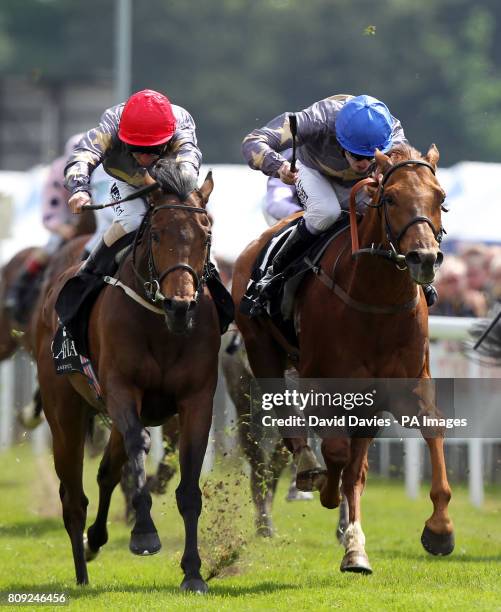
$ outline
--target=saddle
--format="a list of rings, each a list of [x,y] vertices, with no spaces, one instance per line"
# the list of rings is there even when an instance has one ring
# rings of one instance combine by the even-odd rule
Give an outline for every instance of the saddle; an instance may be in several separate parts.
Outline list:
[[[89,358],[88,335],[88,326],[91,310],[99,294],[105,285],[104,277],[114,274],[119,264],[117,257],[122,261],[131,248],[135,233],[129,233],[118,240],[113,246],[113,250],[108,258],[99,262],[92,272],[81,270],[77,275],[70,278],[61,289],[55,304],[55,309],[66,334],[71,338],[79,355]]]
[[[265,274],[275,255],[281,247],[294,227],[300,219],[294,219],[273,236],[260,252],[254,265],[249,284],[240,304],[240,312],[250,317],[261,315],[264,308],[274,324],[292,346],[298,347],[297,336],[293,319],[295,298],[299,286],[307,273],[317,265],[330,243],[339,235],[348,228],[350,223],[348,214],[343,211],[340,217],[329,230],[319,235],[317,240],[299,257],[294,261],[280,274],[276,284],[277,288],[273,297],[265,303],[256,286],[259,281]]]

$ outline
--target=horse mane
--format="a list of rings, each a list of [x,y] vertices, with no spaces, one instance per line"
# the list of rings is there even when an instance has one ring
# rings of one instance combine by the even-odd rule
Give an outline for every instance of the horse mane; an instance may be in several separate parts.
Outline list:
[[[153,179],[157,181],[164,192],[178,196],[182,201],[187,199],[188,195],[197,188],[197,177],[195,173],[185,170],[182,165],[178,164],[175,160],[163,158],[161,158],[150,168],[149,173]]]
[[[393,164],[403,161],[411,159],[422,159],[422,154],[416,149],[410,145],[405,143],[400,143],[393,147],[388,154]]]

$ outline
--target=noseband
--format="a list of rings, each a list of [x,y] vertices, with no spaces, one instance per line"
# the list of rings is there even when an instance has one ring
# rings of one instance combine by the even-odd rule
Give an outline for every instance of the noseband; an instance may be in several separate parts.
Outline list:
[[[382,209],[384,215],[386,236],[390,246],[390,251],[375,247],[361,249],[355,248],[352,254],[355,257],[361,254],[369,254],[382,256],[394,262],[399,269],[406,270],[405,257],[400,251],[400,243],[403,237],[409,228],[418,223],[425,223],[429,225],[436,241],[440,246],[445,230],[442,226],[437,230],[429,217],[420,215],[416,216],[412,219],[396,234],[391,225],[388,212],[389,201],[385,194],[385,187],[392,174],[401,167],[418,165],[428,167],[435,176],[435,169],[431,164],[423,160],[414,160],[410,159],[398,163],[390,167],[384,175],[379,185],[379,189],[376,204],[367,204],[368,208]],[[357,186],[356,184],[352,191],[350,206],[354,210]],[[368,179],[359,183],[365,184]]]
[[[207,252],[202,276],[199,276],[195,270],[188,264],[184,263],[178,263],[169,267],[160,274],[157,271],[153,256],[151,238],[148,240],[148,272],[149,278],[145,279],[139,272],[136,265],[136,250],[140,240],[144,234],[147,227],[150,224],[154,214],[158,211],[167,209],[182,210],[186,212],[208,214],[204,208],[180,204],[166,204],[150,208],[145,215],[134,240],[132,255],[132,263],[133,269],[137,277],[144,287],[147,298],[153,302],[164,302],[168,299],[162,293],[160,289],[161,282],[172,272],[180,269],[188,271],[193,278],[196,288],[194,302],[197,303],[202,292],[203,287],[210,273],[209,268],[211,240],[211,233],[209,230],[206,244],[207,248]]]

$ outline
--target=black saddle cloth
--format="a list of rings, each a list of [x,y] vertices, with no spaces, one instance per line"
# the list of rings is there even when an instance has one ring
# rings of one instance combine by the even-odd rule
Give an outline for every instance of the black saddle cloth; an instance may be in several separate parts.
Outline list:
[[[317,264],[332,240],[349,227],[349,215],[344,212],[329,230],[319,235],[316,241],[308,248],[282,272],[273,296],[266,304],[267,311],[273,322],[291,345],[298,346],[293,320],[293,312],[295,296],[298,288],[306,273],[311,270],[312,266]],[[274,256],[285,242],[293,227],[298,223],[299,219],[294,219],[271,238],[258,255],[251,276],[251,281],[243,298],[240,305],[240,311],[247,316],[252,316],[256,304],[262,299],[256,287],[257,282],[263,277]]]

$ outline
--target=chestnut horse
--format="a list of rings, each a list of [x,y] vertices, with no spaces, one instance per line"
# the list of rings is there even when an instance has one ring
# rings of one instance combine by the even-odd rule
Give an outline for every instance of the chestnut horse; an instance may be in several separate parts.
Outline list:
[[[349,235],[345,232],[332,241],[322,257],[317,274],[307,273],[298,291],[295,311],[298,332],[299,356],[298,372],[301,378],[398,378],[423,380],[429,378],[428,311],[423,291],[415,285],[431,283],[443,257],[438,247],[442,236],[441,211],[445,195],[435,176],[439,152],[433,144],[424,158],[409,145],[396,146],[388,155],[376,151],[376,180],[366,183],[372,194],[372,203],[358,226],[361,246],[381,245],[379,249],[367,249],[356,257],[351,256]],[[312,479],[314,488],[319,488],[321,504],[328,509],[338,506],[342,491],[349,505],[349,523],[344,535],[345,553],[340,570],[367,573],[372,571],[364,546],[365,540],[361,525],[360,501],[368,470],[367,454],[372,438],[346,437],[324,438],[321,447],[328,474]],[[421,540],[425,549],[433,554],[449,554],[454,547],[453,526],[447,512],[451,491],[447,480],[442,435],[426,438],[432,465],[431,497],[433,504],[433,513],[426,523]],[[250,318],[239,312],[236,320],[245,340],[249,361],[256,378],[282,378],[288,354],[266,315]],[[233,283],[233,296],[237,308],[245,292],[257,255],[273,234],[291,219],[276,225],[247,247],[236,262]],[[301,462],[306,465],[312,457],[306,439],[298,437],[284,440],[294,455],[300,472]],[[436,416],[434,402],[420,396],[423,411]],[[298,473],[298,481],[308,473]]]
[[[207,585],[200,575],[201,562],[197,542],[197,526],[202,504],[199,479],[211,424],[213,397],[216,389],[220,332],[216,309],[206,285],[210,246],[211,224],[205,207],[213,187],[212,175],[208,175],[200,189],[171,162],[160,160],[151,171],[161,188],[152,193],[149,206],[131,252],[126,254],[116,275],[122,285],[107,285],[100,293],[90,315],[88,334],[90,358],[100,384],[103,401],[98,401],[81,374],[56,376],[50,347],[58,324],[54,305],[60,289],[76,267],[61,276],[47,294],[38,325],[37,344],[38,371],[43,407],[52,432],[55,467],[59,478],[64,524],[70,537],[78,585],[88,583],[86,560],[92,559],[108,539],[107,519],[112,492],[120,479],[123,464],[128,459],[131,465],[134,484],[133,504],[136,516],[129,547],[134,554],[145,555],[157,553],[161,544],[150,513],[152,502],[146,483],[145,460],[151,444],[145,425],[160,425],[177,411],[180,424],[180,483],[176,491],[178,509],[184,520],[186,537],[181,566],[184,572],[182,591],[207,592]],[[87,501],[82,484],[83,452],[86,426],[90,408],[107,412],[112,421],[110,438],[98,471],[99,501],[97,517],[84,539]]]

